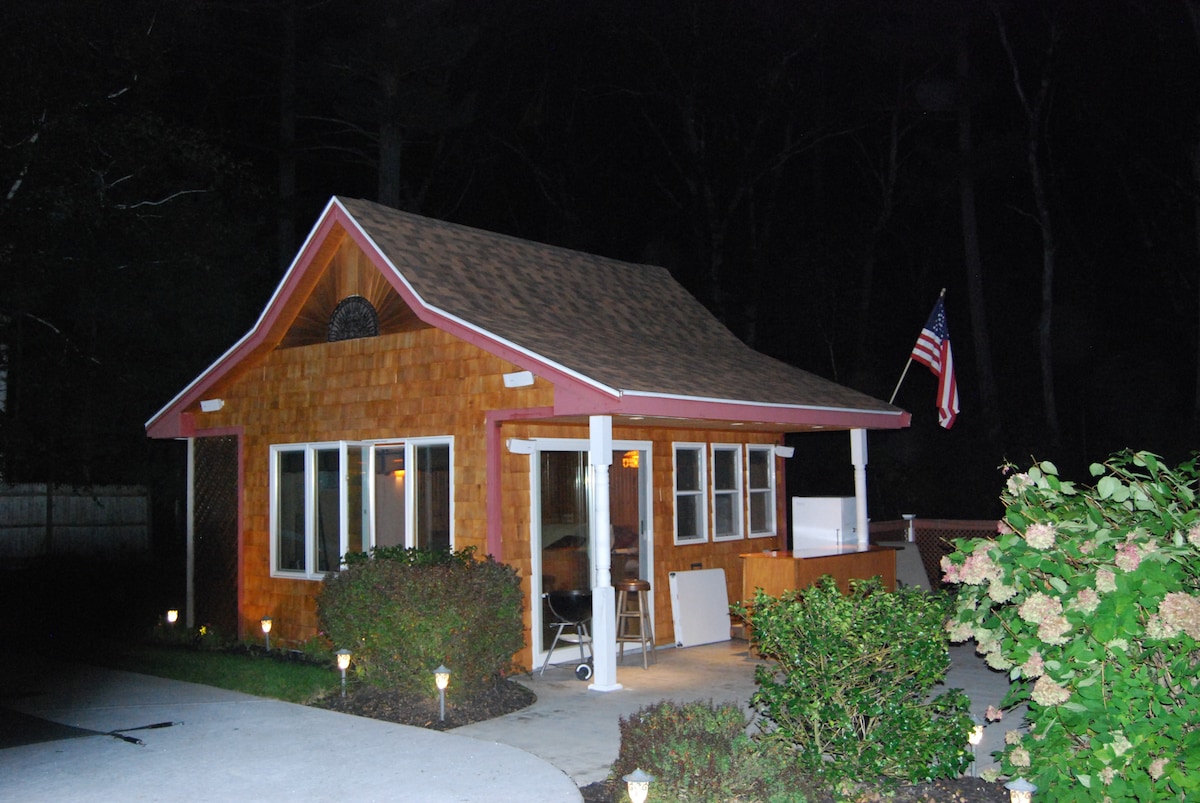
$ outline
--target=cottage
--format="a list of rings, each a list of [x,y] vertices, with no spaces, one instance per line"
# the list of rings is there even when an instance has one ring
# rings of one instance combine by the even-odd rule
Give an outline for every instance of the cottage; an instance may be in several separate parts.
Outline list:
[[[597,688],[615,688],[612,581],[635,577],[650,580],[653,623],[660,644],[674,640],[666,577],[675,570],[724,568],[731,600],[741,597],[741,553],[785,548],[784,433],[839,429],[850,433],[861,523],[865,525],[865,431],[907,427],[909,413],[753,351],[738,340],[661,268],[630,264],[411,215],[362,200],[336,197],[330,201],[254,327],[146,423],[149,437],[189,440],[189,623],[209,623],[248,638],[263,615],[274,618],[273,639],[299,644],[317,632],[315,596],[324,573],[338,570],[340,555],[381,545],[476,548],[517,568],[528,596],[525,666],[539,666],[549,645],[542,591],[594,588]]]

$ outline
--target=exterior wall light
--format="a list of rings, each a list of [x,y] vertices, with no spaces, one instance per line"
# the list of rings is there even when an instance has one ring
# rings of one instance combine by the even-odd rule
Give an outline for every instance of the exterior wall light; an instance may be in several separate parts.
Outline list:
[[[1019,777],[1005,784],[1005,788],[1010,792],[1010,803],[1032,803],[1033,794],[1037,791],[1038,787],[1025,779]]]
[[[655,780],[654,776],[647,773],[638,767],[630,774],[623,776],[622,780],[626,781],[626,791],[632,803],[645,803],[648,796],[650,784]]]
[[[262,631],[264,635],[265,643],[265,648],[268,653],[270,652],[270,634],[272,627],[272,618],[268,616],[264,616],[260,621]]]
[[[346,673],[350,663],[352,654],[350,650],[344,648],[339,650],[335,653],[336,657],[337,667],[340,671],[341,675],[341,697],[346,698]]]

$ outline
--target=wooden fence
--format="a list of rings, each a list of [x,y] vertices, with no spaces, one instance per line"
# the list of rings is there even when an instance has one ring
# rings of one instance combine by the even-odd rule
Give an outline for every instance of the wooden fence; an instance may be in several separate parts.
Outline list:
[[[955,551],[954,539],[967,538],[994,538],[997,531],[997,520],[957,520],[916,518],[911,521],[912,538],[918,547],[931,590],[940,588],[942,574],[940,563],[943,556]],[[897,520],[870,523],[870,538],[873,543],[910,540],[910,521]]]
[[[120,555],[148,555],[150,550],[150,512],[147,489],[140,486],[100,486],[85,488],[39,484],[0,485],[0,562],[7,568],[42,556],[67,555],[112,557]]]

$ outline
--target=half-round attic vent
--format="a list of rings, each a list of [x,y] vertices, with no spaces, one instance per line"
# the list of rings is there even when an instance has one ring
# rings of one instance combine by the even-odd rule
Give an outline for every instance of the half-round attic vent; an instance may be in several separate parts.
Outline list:
[[[373,305],[364,296],[352,295],[341,300],[335,308],[330,317],[327,340],[331,342],[375,336],[379,335],[379,324],[378,315]]]

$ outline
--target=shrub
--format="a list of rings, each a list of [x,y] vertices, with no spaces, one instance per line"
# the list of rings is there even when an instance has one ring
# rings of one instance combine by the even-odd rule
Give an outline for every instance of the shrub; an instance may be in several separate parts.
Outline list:
[[[1195,799],[1200,793],[1200,698],[1200,512],[1196,500],[1198,472],[1195,459],[1171,471],[1152,453],[1122,452],[1090,468],[1096,484],[1084,488],[1060,479],[1055,465],[1045,462],[1009,477],[1002,495],[1006,513],[996,540],[957,540],[957,551],[942,561],[946,581],[960,585],[955,615],[948,628],[954,641],[974,638],[991,667],[1008,671],[1012,684],[1004,706],[1028,702],[1029,733],[1009,732],[1001,759],[1002,769],[1053,791],[1055,801],[1158,801]]]
[[[611,768],[609,783],[620,789],[622,776],[640,768],[656,777],[651,789],[651,800],[688,801],[724,801],[747,800],[804,803],[805,797],[795,788],[796,774],[787,758],[772,749],[760,751],[748,735],[746,717],[736,705],[698,702],[680,703],[664,701],[620,719],[621,746],[618,758]]]
[[[769,722],[766,737],[794,747],[797,764],[807,773],[833,786],[865,778],[915,782],[960,775],[971,762],[967,739],[972,724],[968,712],[969,702],[960,690],[949,690],[930,700],[931,689],[944,678],[950,664],[945,624],[950,603],[944,596],[913,588],[886,593],[878,580],[852,582],[849,594],[841,594],[832,578],[824,577],[816,585],[775,598],[758,591],[751,611],[738,610],[751,625],[755,647],[770,664],[756,668],[758,689],[751,701]]]
[[[355,671],[364,681],[406,693],[435,693],[432,670],[443,663],[454,672],[447,696],[464,699],[496,683],[514,669],[511,657],[523,647],[522,597],[516,571],[492,559],[476,560],[473,548],[457,552],[433,552],[411,549],[377,549],[370,560],[363,556],[348,557],[346,569],[328,575],[317,603],[321,628],[335,646],[352,650]]]

